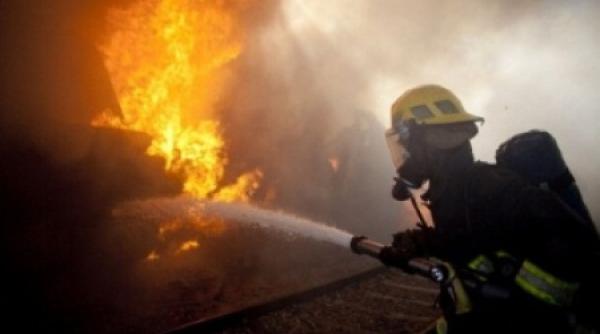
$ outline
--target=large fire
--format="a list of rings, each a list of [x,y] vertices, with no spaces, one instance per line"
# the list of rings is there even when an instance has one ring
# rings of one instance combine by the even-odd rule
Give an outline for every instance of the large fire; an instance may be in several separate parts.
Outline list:
[[[236,182],[224,186],[223,181],[227,164],[226,148],[218,116],[214,106],[223,96],[231,76],[226,66],[239,56],[243,49],[244,35],[239,23],[239,6],[248,4],[248,0],[240,0],[238,4],[215,0],[196,1],[182,0],[142,0],[128,9],[115,9],[109,14],[108,21],[112,35],[100,48],[121,108],[121,114],[106,109],[94,119],[92,125],[100,127],[107,127],[144,132],[152,137],[152,144],[147,150],[147,154],[164,158],[166,171],[182,177],[184,192],[197,198],[225,201],[247,201],[258,186],[262,173],[258,170],[250,171],[239,176]],[[164,222],[159,232],[159,237],[170,231],[179,229],[182,223]],[[181,250],[192,249],[194,244],[188,242],[181,245]],[[159,255],[153,251],[148,257],[152,260],[158,259]],[[195,222],[192,226],[204,227],[208,224]]]
[[[154,0],[143,0],[127,10],[114,10],[109,16],[109,24],[114,30],[112,37],[101,49],[105,58],[105,63],[121,107],[121,115],[107,109],[93,120],[93,125],[138,131],[150,135],[153,139],[147,154],[165,158],[165,170],[184,177],[184,191],[198,198],[213,198],[224,201],[246,201],[258,185],[261,174],[258,170],[242,174],[234,184],[222,186],[227,160],[224,141],[213,105],[220,99],[227,85],[228,77],[226,65],[239,56],[243,47],[243,36],[233,9],[229,9],[220,1]]]

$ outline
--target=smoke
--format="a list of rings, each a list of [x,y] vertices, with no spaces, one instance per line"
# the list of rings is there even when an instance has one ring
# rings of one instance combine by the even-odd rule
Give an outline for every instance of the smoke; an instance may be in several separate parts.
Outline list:
[[[473,145],[479,158],[492,161],[497,144],[515,133],[534,128],[546,129],[555,135],[595,218],[600,217],[600,182],[596,170],[600,159],[593,154],[600,139],[600,98],[594,89],[600,84],[599,47],[597,41],[599,3],[591,0],[569,1],[383,1],[256,0],[239,2],[243,16],[247,42],[241,57],[229,69],[235,81],[217,108],[221,113],[229,155],[226,184],[244,171],[260,168],[266,176],[254,200],[264,206],[285,210],[385,240],[396,230],[410,227],[416,217],[389,196],[394,172],[383,141],[390,103],[406,89],[425,83],[439,83],[455,91],[470,112],[487,118]],[[113,290],[109,277],[146,252],[156,224],[139,233],[139,223],[122,226],[133,238],[122,238],[118,232],[104,230],[103,220],[115,204],[128,199],[179,193],[180,183],[163,175],[162,161],[144,156],[149,137],[88,127],[93,116],[105,109],[120,110],[96,45],[105,37],[104,22],[108,7],[126,7],[131,1],[72,1],[9,0],[0,2],[1,97],[0,102],[0,188],[6,200],[1,205],[8,218],[2,227],[8,275],[12,294],[4,301],[18,313],[46,314],[47,308],[65,306],[77,310],[77,301],[84,304],[92,290],[99,294]],[[245,252],[246,234],[215,241],[214,250],[202,253],[206,261],[220,262],[219,254]],[[48,317],[70,325],[68,313],[61,313],[66,319]],[[121,255],[120,263],[106,263]],[[222,1],[236,7],[237,1]],[[230,259],[232,269],[239,265]]]
[[[388,240],[391,234],[413,222],[413,215],[401,218],[401,205],[391,199],[390,190],[394,174],[383,140],[384,127],[360,100],[368,91],[368,81],[362,69],[356,66],[340,47],[317,29],[297,32],[287,14],[288,2],[282,2],[257,33],[251,34],[241,57],[235,65],[236,81],[226,102],[222,105],[225,129],[232,163],[230,172],[256,166],[264,172],[264,181],[254,201],[274,208],[283,209],[345,228],[355,233],[363,233]]]
[[[600,118],[598,111],[600,99],[595,90],[600,82],[599,46],[595,41],[599,25],[598,16],[600,4],[594,1],[496,1],[483,3],[479,1],[348,1],[284,0],[277,14],[246,52],[238,92],[233,98],[236,111],[243,110],[244,115],[231,115],[236,129],[245,128],[253,135],[244,138],[245,150],[255,151],[250,156],[266,155],[287,168],[286,163],[320,159],[315,152],[327,150],[327,137],[350,129],[352,119],[374,117],[382,128],[389,126],[388,110],[394,99],[406,89],[425,83],[438,83],[453,89],[470,112],[485,117],[486,121],[474,142],[476,157],[493,162],[495,150],[502,141],[519,132],[531,129],[545,129],[555,135],[566,159],[572,170],[594,217],[600,217],[600,180],[596,171],[600,161],[592,153],[599,142]],[[356,159],[372,160],[377,170],[364,170],[352,177],[372,180],[393,175],[389,162],[372,151],[384,145],[380,134],[369,133],[372,150]],[[308,138],[320,138],[311,144],[310,153],[302,151],[300,143]],[[368,196],[357,186],[355,195],[364,199],[376,193],[370,191]],[[377,200],[390,207],[395,204],[381,196]],[[379,226],[388,232],[391,226]],[[386,192],[383,180],[380,191]],[[370,114],[361,114],[358,110],[366,110]]]
[[[254,257],[268,258],[278,263],[277,269],[264,269],[264,275],[274,272],[287,278],[294,268],[311,268],[325,251],[347,271],[352,265],[336,259],[350,253],[296,241],[272,242],[245,254],[247,248],[268,237],[256,231],[241,231],[233,227],[228,234],[201,241],[202,251],[182,260],[165,261],[155,275],[139,278],[153,269],[143,259],[154,246],[158,223],[138,220],[114,222],[106,219],[112,207],[123,201],[178,193],[181,189],[180,181],[164,174],[162,160],[144,155],[151,140],[145,135],[90,127],[90,120],[104,109],[120,110],[98,47],[108,33],[104,27],[107,10],[115,6],[126,8],[131,1],[55,1],[50,5],[38,0],[0,2],[0,49],[2,53],[0,116],[0,188],[5,199],[1,207],[10,219],[2,226],[7,285],[13,287],[4,302],[14,320],[39,316],[42,321],[30,325],[85,331],[106,313],[139,310],[139,295],[168,295],[172,290],[150,293],[154,279],[161,284],[177,280],[182,272],[193,278],[199,277],[187,269],[203,263],[203,273],[218,273],[216,282],[232,290],[228,295],[237,295],[234,289],[247,283],[260,268]],[[297,81],[289,77],[289,85],[283,85],[279,75],[289,75],[287,61],[269,67],[269,48],[274,52],[279,48],[268,46],[272,26],[284,24],[277,1],[225,1],[219,3],[241,12],[249,41],[243,57],[229,70],[239,74],[239,80],[221,106],[231,164],[226,168],[229,177],[257,167],[265,171],[265,182],[255,200],[267,206],[278,207],[343,226],[356,225],[356,232],[375,226],[374,221],[386,221],[393,209],[368,195],[379,192],[382,198],[388,199],[389,177],[362,155],[371,149],[386,160],[384,148],[369,139],[383,131],[372,115],[358,112],[352,103],[343,108],[328,106],[328,94],[316,85],[318,79],[303,72],[315,59],[300,57],[289,63],[297,73]],[[108,308],[102,312],[88,312],[98,305]],[[290,281],[282,278],[280,285],[286,287]],[[302,96],[295,93],[313,87]],[[332,161],[339,161],[339,170],[333,167]],[[298,251],[286,251],[291,243]],[[293,38],[282,43],[295,44]],[[113,291],[128,291],[117,296]],[[284,254],[275,259],[271,254]],[[294,265],[300,258],[303,265]],[[145,282],[149,288],[138,287]]]
[[[3,309],[9,310],[5,318],[16,323],[23,319],[39,318],[38,323],[24,322],[25,327],[78,328],[81,324],[68,320],[81,305],[90,303],[100,295],[113,290],[116,278],[124,270],[116,270],[115,260],[106,255],[111,243],[99,244],[99,235],[105,232],[103,222],[113,205],[123,200],[180,193],[180,181],[164,175],[163,161],[144,155],[151,139],[143,135],[103,129],[92,129],[89,125],[92,116],[105,108],[115,108],[117,103],[95,42],[102,32],[105,7],[115,3],[107,1],[55,1],[51,3],[35,0],[16,0],[0,2],[0,89],[0,188],[3,223],[1,240],[4,269],[3,284],[11,287],[2,302]]]

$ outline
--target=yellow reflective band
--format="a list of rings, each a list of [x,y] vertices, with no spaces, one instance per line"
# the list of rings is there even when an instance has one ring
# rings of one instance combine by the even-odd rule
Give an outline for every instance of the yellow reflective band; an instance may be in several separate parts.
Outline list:
[[[479,255],[468,264],[468,268],[487,274],[494,272],[494,267],[493,263],[489,258],[484,255]]]
[[[495,254],[498,259],[507,259],[516,260],[511,254],[503,250],[500,250],[495,253]]]
[[[461,280],[456,276],[456,272],[452,266],[448,263],[446,263],[449,273],[450,280],[449,281],[446,288],[451,295],[454,301],[455,309],[455,314],[464,314],[470,312],[472,309],[471,301],[463,285]]]
[[[526,259],[523,264],[518,273],[516,279],[516,283],[524,290],[535,297],[550,304],[561,306],[567,306],[571,303],[575,293],[579,286],[579,284],[565,282],[540,268]]]
[[[448,328],[447,322],[444,317],[442,317],[438,319],[436,323],[436,333],[439,334],[447,334],[448,330],[447,326]]]

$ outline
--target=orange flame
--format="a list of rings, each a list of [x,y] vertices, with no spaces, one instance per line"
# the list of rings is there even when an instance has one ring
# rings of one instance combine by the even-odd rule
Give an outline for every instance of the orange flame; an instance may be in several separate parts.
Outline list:
[[[158,260],[160,257],[156,251],[152,251],[145,257],[146,261],[151,262]]]
[[[189,251],[195,249],[199,247],[199,243],[195,240],[190,240],[181,244],[181,245],[179,248],[178,252],[182,252]]]
[[[213,106],[222,96],[227,86],[228,78],[224,70],[229,63],[241,54],[243,43],[243,35],[234,12],[226,7],[222,1],[143,0],[127,10],[113,10],[109,16],[109,24],[115,31],[106,44],[101,48],[109,74],[121,107],[121,114],[117,115],[110,110],[105,110],[91,122],[94,126],[115,128],[138,131],[150,135],[153,140],[146,154],[165,158],[165,170],[184,177],[184,192],[198,198],[212,198],[224,201],[248,201],[263,175],[257,170],[245,173],[238,178],[235,184],[222,186],[227,160],[220,124],[215,115]]]
[[[263,174],[258,169],[244,173],[232,184],[222,184],[228,160],[221,125],[213,105],[224,97],[231,76],[226,67],[242,53],[244,37],[240,24],[239,12],[234,10],[229,2],[217,0],[192,1],[186,0],[140,0],[136,5],[124,10],[112,10],[108,17],[109,28],[114,32],[100,49],[104,57],[104,61],[120,105],[121,114],[106,109],[92,121],[92,126],[107,127],[143,132],[153,138],[146,154],[164,158],[166,171],[183,177],[183,191],[197,198],[247,202],[258,187]],[[192,233],[213,234],[223,232],[223,222],[199,216],[189,221],[176,220],[162,222],[158,231],[158,241],[165,242],[170,238]],[[199,247],[195,239],[181,244],[176,254]],[[159,253],[154,250],[147,255],[146,260],[152,262],[160,259]],[[248,0],[238,0],[245,5]]]
[[[333,157],[331,158],[329,158],[328,161],[333,172],[337,173],[339,169],[340,165],[340,163],[338,159]]]

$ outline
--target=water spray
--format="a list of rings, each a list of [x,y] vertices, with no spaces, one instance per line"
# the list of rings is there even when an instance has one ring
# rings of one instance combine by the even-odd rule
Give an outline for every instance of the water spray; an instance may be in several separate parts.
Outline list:
[[[364,254],[382,261],[386,265],[399,268],[406,271],[424,276],[438,283],[446,282],[450,276],[448,268],[442,263],[422,258],[416,258],[407,260],[390,245],[385,245],[362,236],[355,236],[348,232],[327,224],[300,217],[287,213],[260,208],[246,204],[203,201],[188,197],[178,197],[180,198],[132,202],[113,212],[117,216],[131,216],[136,217],[157,215],[162,218],[194,216],[215,216],[243,223],[254,224],[266,228],[276,229],[288,233],[305,236],[316,240],[328,242],[345,248],[349,247],[355,254]]]
[[[349,247],[354,253],[368,255],[381,261],[385,264],[427,277],[438,283],[445,282],[449,276],[449,271],[445,265],[428,259],[416,258],[407,261],[391,246],[382,244],[362,236],[354,236],[350,233],[325,224],[283,213],[263,209],[243,204],[235,204],[215,202],[209,202],[204,204],[205,213],[214,214],[226,218],[238,221],[253,222],[261,226],[275,228],[288,232],[303,235],[317,240],[326,241],[345,247]]]
[[[348,232],[327,224],[296,216],[291,214],[260,208],[246,204],[234,203],[212,202],[204,202],[203,209],[205,213],[240,222],[252,223],[262,227],[276,229],[283,232],[301,235],[317,240],[329,242],[344,247],[348,247],[354,235]]]

